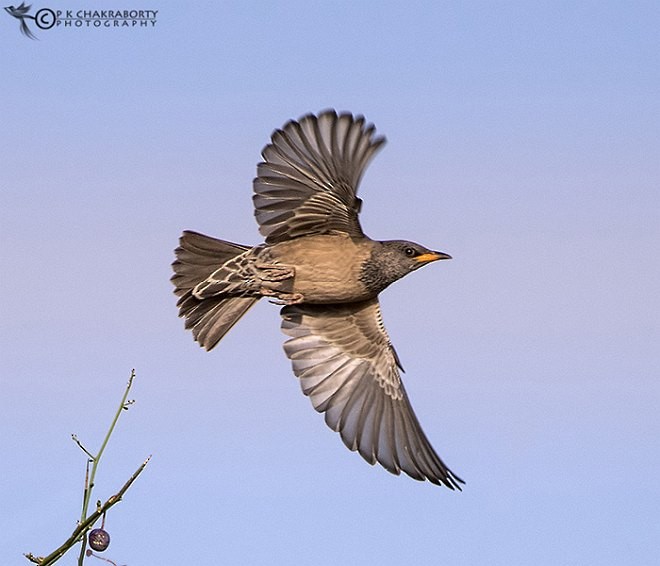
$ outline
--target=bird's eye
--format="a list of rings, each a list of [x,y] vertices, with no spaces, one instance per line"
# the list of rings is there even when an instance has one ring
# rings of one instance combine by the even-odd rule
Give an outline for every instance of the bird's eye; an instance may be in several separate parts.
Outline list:
[[[417,254],[416,253],[414,249],[410,247],[406,247],[404,251],[405,255],[408,257],[413,257]]]

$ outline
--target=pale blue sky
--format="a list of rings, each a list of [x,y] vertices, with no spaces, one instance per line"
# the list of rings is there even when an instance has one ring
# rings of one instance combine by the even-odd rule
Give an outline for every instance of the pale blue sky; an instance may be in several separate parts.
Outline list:
[[[660,48],[660,4],[653,2],[285,3],[160,3],[138,7],[160,10],[155,29],[56,29],[36,32],[39,42],[20,36],[18,22],[0,12],[1,125],[0,210],[1,260],[0,565],[26,564],[21,552],[48,552],[69,536],[79,512],[85,458],[69,438],[73,431],[92,447],[98,446],[132,367],[137,369],[136,405],[124,415],[98,476],[96,497],[106,499],[149,454],[155,455],[148,468],[106,520],[113,541],[106,555],[120,564],[188,564],[651,565],[660,563],[660,347]],[[291,118],[330,107],[364,114],[389,140],[362,179],[363,225],[373,238],[408,238],[452,254],[454,260],[433,265],[396,284],[382,296],[385,321],[406,369],[404,379],[423,428],[443,458],[468,483],[460,494],[372,468],[345,448],[301,393],[283,352],[277,307],[260,303],[211,354],[200,350],[177,318],[169,268],[180,231],[190,228],[246,244],[260,242],[251,207],[251,179],[270,132]],[[58,1],[51,9],[118,7],[96,3],[69,5]]]

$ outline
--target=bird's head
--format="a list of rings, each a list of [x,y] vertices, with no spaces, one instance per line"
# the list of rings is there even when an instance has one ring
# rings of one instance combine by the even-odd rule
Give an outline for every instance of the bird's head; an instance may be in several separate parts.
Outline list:
[[[10,14],[15,17],[20,18],[28,13],[32,5],[25,5],[25,1],[17,7],[13,5],[8,6],[3,8]]]
[[[450,255],[443,252],[434,251],[413,242],[401,240],[374,242],[374,247],[370,257],[363,266],[361,279],[366,285],[377,293],[395,281],[429,263],[443,259],[451,259]]]
[[[397,267],[401,274],[401,277],[427,264],[438,260],[447,259],[451,259],[450,255],[443,252],[433,251],[418,244],[413,242],[402,240],[389,241],[381,242],[383,248],[383,253],[393,265]]]

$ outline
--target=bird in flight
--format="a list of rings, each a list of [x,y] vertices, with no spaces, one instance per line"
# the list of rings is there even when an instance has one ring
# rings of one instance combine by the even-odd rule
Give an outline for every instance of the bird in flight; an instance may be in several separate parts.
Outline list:
[[[412,408],[400,376],[401,364],[382,321],[378,294],[392,283],[431,262],[452,257],[405,240],[375,241],[363,234],[358,217],[362,201],[355,195],[366,166],[385,141],[363,117],[328,110],[316,115],[309,114],[274,131],[270,143],[264,148],[253,184],[255,215],[265,242],[253,247],[220,240],[191,231],[185,231],[175,252],[172,281],[178,299],[179,314],[199,345],[210,351],[243,315],[263,296],[281,306],[282,331],[291,338],[283,344],[303,391],[318,412],[324,413],[327,425],[340,434],[345,445],[373,465],[377,462],[390,472],[399,475],[402,471],[413,478],[460,490],[463,481],[446,466],[430,444]]]

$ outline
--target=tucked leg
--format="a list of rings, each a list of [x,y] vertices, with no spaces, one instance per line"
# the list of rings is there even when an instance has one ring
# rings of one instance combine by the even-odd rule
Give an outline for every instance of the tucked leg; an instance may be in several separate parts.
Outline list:
[[[281,292],[266,288],[261,287],[260,293],[264,296],[271,297],[275,297],[269,302],[279,305],[292,305],[302,303],[305,297],[300,293],[289,293]]]

